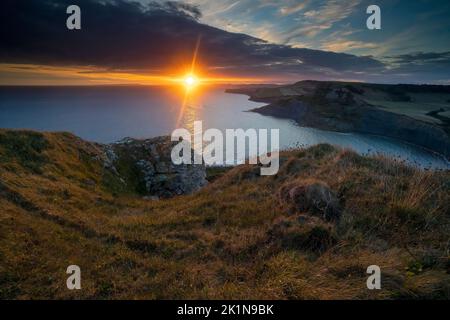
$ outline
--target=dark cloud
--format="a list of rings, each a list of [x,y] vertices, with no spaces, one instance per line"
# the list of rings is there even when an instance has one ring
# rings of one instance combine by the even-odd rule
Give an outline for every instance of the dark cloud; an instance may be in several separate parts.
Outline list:
[[[271,44],[247,35],[231,33],[199,23],[198,19],[201,15],[199,8],[178,2],[153,2],[147,5],[119,0],[58,0],[3,0],[1,18],[4,25],[1,31],[0,63],[28,63],[54,65],[77,65],[102,67],[111,70],[120,69],[146,71],[166,71],[179,64],[190,60],[198,38],[201,37],[200,60],[207,67],[224,73],[247,75],[261,75],[286,74],[308,76],[337,74],[345,72],[367,72],[383,68],[383,64],[370,57],[358,57],[353,55],[298,48],[282,45]],[[80,6],[82,14],[82,30],[70,31],[65,27],[67,16],[66,9],[71,3]]]
[[[163,10],[172,12],[173,13],[177,15],[181,12],[185,13],[189,16],[191,16],[197,20],[201,18],[202,14],[198,6],[196,6],[179,2],[171,1],[167,1],[163,3],[151,3],[147,6],[150,7],[155,7],[158,9],[162,8]]]
[[[450,79],[450,52],[418,52],[414,53],[383,57],[386,59],[386,63],[390,66],[389,70],[385,71],[384,74],[394,78],[397,75],[404,75],[410,78],[409,82],[439,82],[448,83]]]
[[[420,52],[386,57],[392,61],[392,63],[403,65],[408,64],[425,65],[433,64],[442,65],[446,65],[450,66],[450,51],[446,52]]]

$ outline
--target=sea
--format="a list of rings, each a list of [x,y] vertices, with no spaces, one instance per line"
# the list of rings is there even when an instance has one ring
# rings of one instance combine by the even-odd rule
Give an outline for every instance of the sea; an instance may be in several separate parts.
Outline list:
[[[0,128],[23,129],[30,129],[42,131],[61,131],[70,132],[86,140],[104,143],[112,143],[127,137],[144,139],[164,135],[169,135],[177,128],[192,128],[193,121],[202,121],[204,130],[214,128],[224,131],[228,129],[279,129],[280,141],[280,149],[302,148],[322,143],[326,143],[354,150],[360,154],[379,154],[426,169],[450,169],[450,164],[444,157],[420,147],[389,138],[353,133],[339,133],[298,126],[294,121],[265,116],[249,111],[265,104],[250,101],[247,95],[225,93],[225,87],[202,87],[186,92],[185,88],[178,86],[137,86],[84,86],[76,87],[54,86],[18,87],[8,86],[0,87]]]

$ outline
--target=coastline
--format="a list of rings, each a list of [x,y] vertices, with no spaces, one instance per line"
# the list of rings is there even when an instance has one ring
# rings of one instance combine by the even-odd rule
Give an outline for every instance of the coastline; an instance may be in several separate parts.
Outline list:
[[[413,146],[437,155],[450,162],[450,139],[448,133],[441,127],[403,115],[380,109],[356,98],[350,91],[345,98],[329,99],[329,93],[324,93],[324,97],[313,97],[306,95],[298,95],[294,94],[280,95],[285,87],[279,86],[270,88],[260,88],[254,87],[231,89],[226,89],[227,93],[248,95],[249,101],[266,103],[265,106],[248,110],[266,116],[271,116],[277,118],[294,120],[299,126],[341,133],[354,133],[386,138]]]

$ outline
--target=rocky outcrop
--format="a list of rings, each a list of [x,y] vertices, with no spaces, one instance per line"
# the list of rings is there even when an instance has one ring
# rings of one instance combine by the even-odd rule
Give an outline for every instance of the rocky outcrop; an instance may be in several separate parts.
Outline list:
[[[176,142],[171,142],[169,137],[158,137],[153,139],[139,140],[128,138],[122,140],[116,143],[108,145],[104,147],[106,159],[104,165],[113,172],[121,176],[126,182],[131,185],[144,196],[148,199],[166,198],[178,195],[193,193],[207,184],[206,177],[206,170],[205,165],[184,164],[178,165],[173,164],[171,158],[171,151]]]
[[[287,205],[292,213],[308,213],[314,216],[317,216],[326,221],[335,221],[340,218],[342,211],[339,201],[336,195],[327,184],[321,181],[311,180],[306,180],[286,185],[280,188],[278,196],[282,206]]]

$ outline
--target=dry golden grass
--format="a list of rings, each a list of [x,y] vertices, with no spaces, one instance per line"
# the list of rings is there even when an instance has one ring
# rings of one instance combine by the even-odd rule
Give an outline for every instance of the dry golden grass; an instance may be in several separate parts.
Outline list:
[[[352,152],[322,145],[305,150],[293,150],[281,154],[281,167],[278,176],[260,178],[258,168],[245,165],[221,172],[214,169],[212,183],[195,194],[158,201],[143,200],[102,167],[100,148],[70,135],[0,130],[0,297],[4,299],[48,298],[53,299],[181,299],[239,299],[243,298],[272,299],[448,299],[450,295],[450,192],[450,172],[425,172],[386,159],[362,157]],[[343,215],[336,221],[325,221],[310,213],[292,210],[280,200],[281,187],[318,180],[331,188],[339,200]],[[82,272],[82,290],[67,291],[65,270],[70,263],[80,265]],[[382,291],[369,291],[366,287],[366,267],[373,264],[380,265],[382,272]]]

